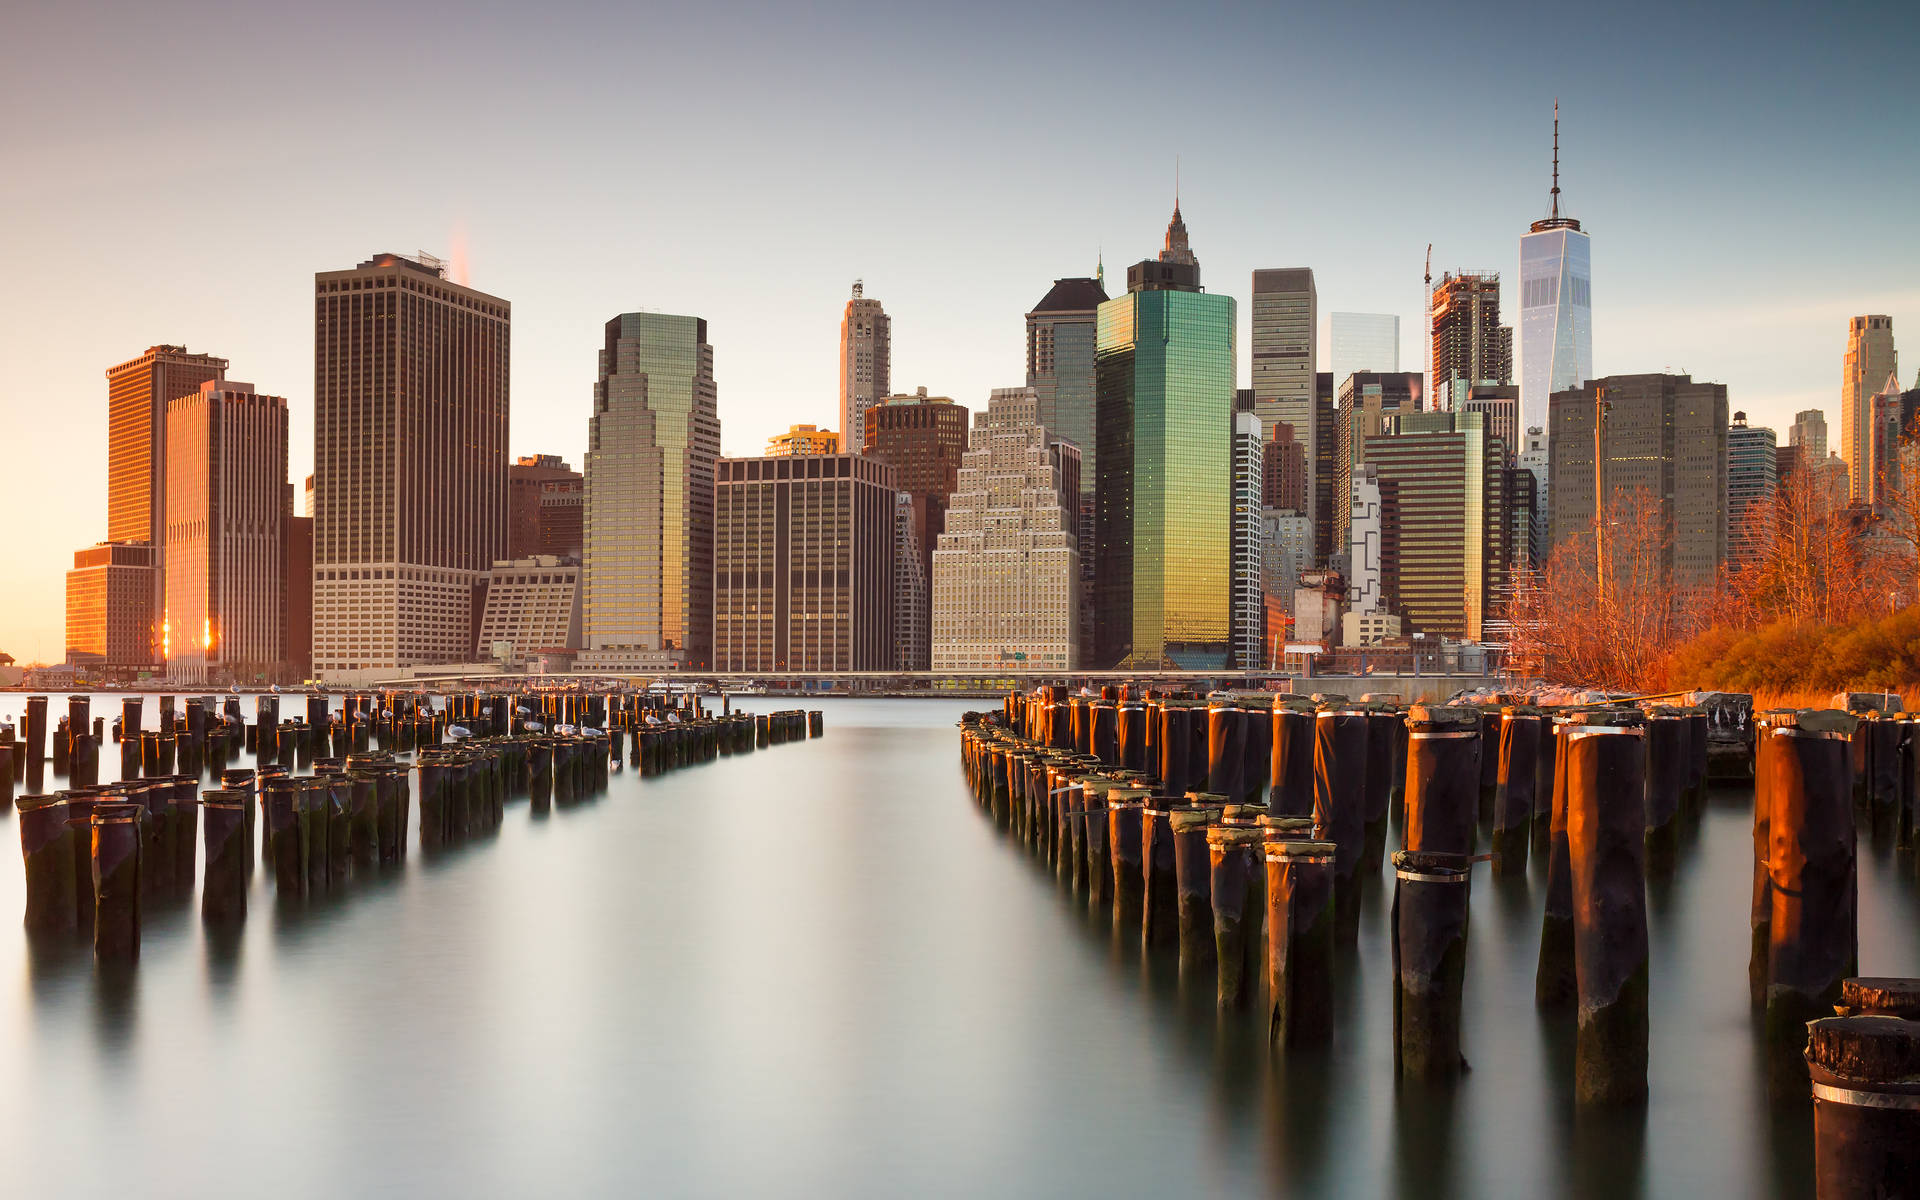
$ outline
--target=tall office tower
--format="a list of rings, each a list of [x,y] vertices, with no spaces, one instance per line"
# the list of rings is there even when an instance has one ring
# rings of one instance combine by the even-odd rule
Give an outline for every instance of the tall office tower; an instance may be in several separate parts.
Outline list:
[[[509,558],[516,560],[538,555],[579,559],[583,549],[584,507],[584,475],[571,469],[558,455],[521,456],[509,469]]]
[[[1392,545],[1392,568],[1382,567],[1382,593],[1414,629],[1430,634],[1479,641],[1504,617],[1498,605],[1507,588],[1508,567],[1504,472],[1484,414],[1418,411],[1394,416],[1383,433],[1367,439],[1366,460],[1377,477],[1389,529],[1382,537]]]
[[[909,491],[899,491],[895,496],[894,569],[894,669],[906,671],[928,670],[930,627],[929,583],[930,577],[930,556],[923,555],[920,541],[921,531],[925,526],[925,500]]]
[[[166,511],[167,424],[166,407],[171,400],[197,391],[203,383],[224,378],[228,359],[190,353],[181,345],[156,345],[139,356],[108,369],[108,542],[143,542],[152,546],[154,592],[147,617],[158,646],[164,613],[164,559]],[[118,582],[124,587],[127,572],[123,565]]]
[[[1473,386],[1508,384],[1512,378],[1511,331],[1500,325],[1500,277],[1496,271],[1445,273],[1429,295],[1429,334],[1434,408],[1454,412]]]
[[[920,549],[922,580],[931,579],[931,556],[944,523],[948,500],[956,485],[961,458],[968,446],[968,410],[945,396],[930,396],[923,386],[913,394],[890,396],[867,412],[863,452],[893,464],[899,472],[900,488],[915,496],[916,542]]]
[[[1519,260],[1521,299],[1519,363],[1520,393],[1519,428],[1549,428],[1548,409],[1552,394],[1582,386],[1593,376],[1590,277],[1590,235],[1582,231],[1579,220],[1560,215],[1558,173],[1558,116],[1556,100],[1554,116],[1553,178],[1548,216],[1532,223],[1529,232],[1521,236]]]
[[[1729,564],[1737,568],[1752,560],[1766,545],[1771,526],[1773,504],[1777,483],[1777,438],[1773,429],[1748,424],[1745,412],[1735,412],[1727,433],[1727,460],[1726,473]]]
[[[823,431],[811,424],[794,424],[784,433],[775,435],[768,439],[765,452],[766,456],[800,456],[841,453],[842,449],[839,432],[828,430]]]
[[[1727,556],[1727,481],[1728,403],[1726,385],[1694,381],[1687,375],[1643,374],[1604,377],[1552,396],[1549,430],[1551,537],[1556,545],[1595,529],[1595,413],[1604,415],[1602,484],[1611,504],[1643,503],[1653,506],[1664,539],[1662,587],[1711,587]]]
[[[1337,407],[1332,372],[1316,372],[1312,413],[1313,431],[1308,459],[1309,502],[1313,515],[1315,564],[1326,565],[1337,546],[1333,535],[1339,513],[1336,505],[1337,457]]]
[[[811,672],[884,671],[893,669],[896,500],[899,473],[891,464],[850,454],[719,460],[714,488],[714,669],[729,672]]]
[[[475,651],[475,661],[493,660],[508,668],[521,669],[549,654],[565,655],[579,647],[582,617],[579,583],[581,568],[578,558],[547,555],[535,555],[494,563],[488,574]]]
[[[1348,523],[1348,601],[1350,611],[1362,615],[1393,610],[1386,593],[1388,556],[1386,550],[1388,539],[1398,531],[1388,522],[1378,470],[1363,462],[1352,469],[1350,480],[1350,513]]]
[[[714,539],[714,471],[721,441],[713,358],[705,319],[648,312],[622,314],[606,323],[585,462],[582,667],[613,669],[648,669],[705,666],[712,662]]]
[[[1789,428],[1788,445],[1801,448],[1805,460],[1824,460],[1828,454],[1828,429],[1824,412],[1818,409],[1797,411],[1793,425]]]
[[[145,672],[162,662],[161,627],[153,620],[152,602],[159,589],[155,547],[144,541],[100,543],[74,553],[74,565],[66,577],[65,660],[70,664],[121,673]]]
[[[1095,486],[1097,477],[1096,412],[1096,318],[1098,306],[1107,301],[1103,265],[1093,277],[1059,278],[1034,309],[1026,314],[1027,352],[1026,384],[1037,392],[1039,422],[1054,437],[1073,443],[1080,450],[1080,489],[1073,526],[1080,569],[1078,632],[1081,639],[1078,661],[1093,662]]]
[[[288,504],[286,399],[258,393],[249,383],[209,380],[195,392],[170,401],[167,408],[167,485],[164,625],[169,677],[180,682],[264,683],[277,680],[283,662],[284,508]]]
[[[1030,388],[993,390],[985,413],[977,413],[933,564],[932,668],[939,671],[1014,669],[1078,670],[1081,570],[1075,533],[1082,462],[1078,446],[1058,438],[1039,422],[1039,390]]]
[[[1303,512],[1269,508],[1262,511],[1263,545],[1263,570],[1267,580],[1266,665],[1280,662],[1292,619],[1295,593],[1303,573],[1310,569],[1314,552],[1312,526]]]
[[[1868,468],[1871,451],[1871,403],[1873,396],[1884,388],[1890,376],[1898,373],[1891,318],[1885,314],[1851,317],[1844,360],[1841,399],[1841,453],[1850,474],[1850,499],[1868,499],[1872,491]]]
[[[1902,390],[1896,376],[1890,374],[1883,389],[1871,398],[1869,444],[1868,499],[1876,508],[1898,503],[1901,493],[1913,482],[1903,478],[1902,447],[1911,443],[1920,432],[1915,425],[1920,412],[1920,389]]]
[[[863,282],[856,281],[844,313],[841,329],[840,368],[840,413],[843,444],[848,452],[859,453],[865,444],[864,413],[890,393],[890,320],[879,301],[863,297]]]
[[[1321,424],[1316,407],[1318,375],[1333,373],[1317,371],[1317,293],[1311,268],[1255,270],[1252,275],[1251,376],[1255,402],[1254,412],[1269,430],[1281,422],[1290,425],[1303,448],[1308,474],[1309,516],[1317,527],[1327,520],[1331,502],[1331,481],[1321,479],[1320,466],[1327,457],[1320,442],[1331,427]]]
[[[1527,491],[1532,498],[1532,512],[1528,522],[1529,539],[1514,543],[1512,549],[1515,567],[1543,565],[1551,543],[1548,524],[1549,498],[1548,440],[1544,428],[1534,427],[1526,430],[1520,451],[1515,457],[1516,467],[1532,475],[1532,483]]]
[[[1231,570],[1231,639],[1235,666],[1248,670],[1258,670],[1265,662],[1265,576],[1263,564],[1262,494],[1265,480],[1263,427],[1257,415],[1249,410],[1233,413],[1231,528],[1230,540]]]
[[[315,274],[315,389],[314,666],[316,678],[343,680],[425,664],[464,661],[472,649],[476,584],[507,546],[507,455],[511,307],[506,301],[447,280],[440,260],[381,253],[352,269]]]
[[[312,478],[309,474],[304,488],[306,513],[295,515],[293,508],[295,488],[291,483],[286,484],[282,506],[282,637],[280,677],[284,682],[300,683],[312,679],[313,522],[311,514]]]
[[[1421,410],[1422,376],[1417,372],[1388,373],[1367,371],[1350,374],[1340,385],[1333,440],[1332,494],[1343,499],[1331,509],[1331,548],[1345,548],[1350,541],[1350,525],[1353,469],[1364,460],[1365,438],[1381,433],[1384,422],[1394,414]]]
[[[1331,372],[1336,390],[1343,386],[1348,376],[1361,371],[1399,373],[1400,319],[1398,315],[1335,312],[1330,317]]]
[[[1503,615],[1509,610],[1506,602],[1510,599],[1515,571],[1534,565],[1538,558],[1537,548],[1540,544],[1538,478],[1530,468],[1513,465],[1502,470],[1507,533],[1506,550],[1508,568],[1504,580],[1506,587],[1499,599],[1498,609]]]
[[[1513,463],[1521,449],[1518,433],[1518,386],[1510,384],[1480,384],[1467,389],[1464,399],[1459,402],[1456,411],[1483,413],[1488,419],[1489,434],[1500,440],[1503,463]]]
[[[1204,293],[1177,203],[1161,255],[1128,268],[1128,292],[1102,304],[1097,314],[1096,659],[1101,666],[1149,669],[1167,666],[1201,669],[1225,667],[1229,656],[1230,497],[1232,416],[1235,394],[1235,303],[1231,297]]]
[[[1304,515],[1307,511],[1306,463],[1302,445],[1297,441],[1292,426],[1282,423],[1273,428],[1264,456],[1263,507]]]

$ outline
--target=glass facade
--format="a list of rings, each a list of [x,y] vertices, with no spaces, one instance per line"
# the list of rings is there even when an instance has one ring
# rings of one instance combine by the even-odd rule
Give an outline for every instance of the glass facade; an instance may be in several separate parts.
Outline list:
[[[1335,386],[1338,390],[1353,373],[1361,371],[1399,372],[1400,319],[1397,315],[1335,312],[1330,319],[1331,349],[1331,366]]]
[[[1235,301],[1230,297],[1193,291],[1141,290],[1102,303],[1097,315],[1096,654],[1100,663],[1117,667],[1211,669],[1228,665],[1229,623],[1231,433],[1235,387]]]
[[[1547,428],[1550,394],[1582,386],[1593,377],[1589,235],[1571,226],[1536,229],[1522,236],[1520,246],[1520,409],[1518,429]]]
[[[706,665],[711,661],[714,473],[721,438],[711,352],[704,319],[655,313],[629,313],[607,323],[585,467],[583,611],[586,663],[607,652],[618,665]]]

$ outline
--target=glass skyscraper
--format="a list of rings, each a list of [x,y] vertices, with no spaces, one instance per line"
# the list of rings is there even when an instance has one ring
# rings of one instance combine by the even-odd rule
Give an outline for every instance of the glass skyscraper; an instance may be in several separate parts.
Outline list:
[[[606,325],[585,465],[583,616],[586,650],[580,661],[611,670],[709,665],[713,612],[713,529],[714,475],[720,440],[712,349],[705,319],[643,312],[619,315]]]
[[[1188,247],[1186,229],[1176,206],[1162,254],[1129,268],[1128,293],[1099,305],[1096,326],[1097,424],[1095,656],[1102,665],[1129,668],[1224,668],[1229,661],[1231,440],[1235,389],[1235,301],[1200,291],[1199,266]]]
[[[1330,317],[1331,366],[1336,393],[1356,371],[1392,372],[1399,372],[1400,317],[1392,314],[1334,312]]]
[[[1554,166],[1549,217],[1535,222],[1520,241],[1520,401],[1518,429],[1547,428],[1549,399],[1553,393],[1579,387],[1593,377],[1590,281],[1590,239],[1576,219],[1559,214],[1556,103],[1554,126]]]

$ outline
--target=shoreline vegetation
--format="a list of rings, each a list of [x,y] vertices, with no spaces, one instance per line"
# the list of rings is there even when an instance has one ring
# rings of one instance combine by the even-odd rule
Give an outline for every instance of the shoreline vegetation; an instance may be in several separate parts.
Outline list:
[[[1920,697],[1920,608],[1916,602],[1916,531],[1920,531],[1920,460],[1911,444],[1902,451],[1913,493],[1884,483],[1879,507],[1848,502],[1843,493],[1797,469],[1781,480],[1774,496],[1745,522],[1750,538],[1706,587],[1668,586],[1677,566],[1658,504],[1642,492],[1619,497],[1592,528],[1563,540],[1540,567],[1515,573],[1508,665],[1515,673],[1562,685],[1652,693],[1686,689],[1752,693],[1756,707],[1825,707],[1836,691],[1900,694],[1906,707]]]

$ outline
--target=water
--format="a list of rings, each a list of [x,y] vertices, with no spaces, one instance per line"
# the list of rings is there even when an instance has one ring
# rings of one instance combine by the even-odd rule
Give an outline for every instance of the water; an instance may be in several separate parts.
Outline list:
[[[980,702],[825,700],[826,736],[642,780],[630,770],[600,799],[537,820],[517,801],[497,837],[354,884],[345,898],[280,912],[259,872],[243,939],[228,953],[203,938],[196,903],[149,913],[141,962],[129,980],[96,972],[86,952],[35,956],[11,915],[0,923],[0,1049],[8,1192],[19,1195],[471,1195],[1125,1196],[1146,1194],[1807,1196],[1811,1192],[1807,1112],[1770,1113],[1746,993],[1750,812],[1746,795],[1719,793],[1671,882],[1651,888],[1651,1103],[1642,1114],[1574,1118],[1571,1014],[1541,1020],[1531,1002],[1543,880],[1474,881],[1465,1039],[1473,1071],[1451,1091],[1396,1087],[1392,1070],[1385,882],[1366,898],[1359,943],[1340,965],[1336,1045],[1326,1059],[1270,1059],[1258,1017],[1216,1018],[1210,982],[1183,987],[1170,962],[1142,962],[1134,935],[1118,936],[979,814],[963,784],[954,719]],[[1862,840],[1860,946],[1863,973],[1920,975],[1914,861]],[[0,868],[0,915],[23,911],[19,866]],[[18,716],[23,697],[0,695],[0,720]],[[770,697],[742,705],[763,711],[795,705]]]

